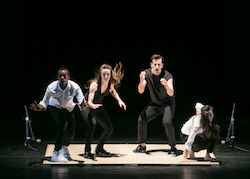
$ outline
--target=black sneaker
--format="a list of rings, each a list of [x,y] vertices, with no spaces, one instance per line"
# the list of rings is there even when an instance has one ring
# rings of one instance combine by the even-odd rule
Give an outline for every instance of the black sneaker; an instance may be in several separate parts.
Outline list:
[[[90,153],[91,152],[85,152],[84,157],[90,159],[94,160],[95,159],[95,155]]]
[[[177,149],[175,147],[171,147],[171,151],[170,149],[169,154],[176,155],[177,153]]]
[[[137,145],[139,146],[137,148],[133,150],[133,152],[138,153],[146,153],[146,146]]]
[[[96,148],[95,151],[95,155],[98,156],[107,156],[111,155],[109,151],[108,153],[107,151],[103,149],[99,150]]]

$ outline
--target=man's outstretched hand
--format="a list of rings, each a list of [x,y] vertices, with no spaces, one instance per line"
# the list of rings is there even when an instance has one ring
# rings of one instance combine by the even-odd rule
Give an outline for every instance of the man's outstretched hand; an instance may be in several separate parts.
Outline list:
[[[87,102],[85,101],[87,100],[83,100],[83,102],[81,104],[77,103],[75,104],[77,105],[83,110],[85,110],[88,106]]]
[[[33,104],[32,102],[29,107],[31,109],[35,111],[43,111],[44,109],[45,108],[41,105],[39,105],[35,100]]]

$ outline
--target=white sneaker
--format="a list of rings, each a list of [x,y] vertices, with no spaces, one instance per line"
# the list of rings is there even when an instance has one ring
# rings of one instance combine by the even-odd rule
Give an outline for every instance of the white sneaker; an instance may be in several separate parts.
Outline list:
[[[68,150],[68,147],[64,145],[63,145],[61,149],[61,151],[64,157],[68,159],[70,159],[70,154]]]
[[[53,151],[53,154],[51,160],[53,162],[68,162],[68,159],[64,157],[61,151]]]

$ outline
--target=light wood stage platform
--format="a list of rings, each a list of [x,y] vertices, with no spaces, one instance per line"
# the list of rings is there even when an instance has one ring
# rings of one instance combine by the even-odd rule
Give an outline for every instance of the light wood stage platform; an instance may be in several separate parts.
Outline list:
[[[43,163],[43,165],[169,165],[173,166],[182,165],[195,165],[195,166],[199,165],[218,166],[220,162],[216,162],[204,161],[203,159],[207,150],[203,150],[195,154],[197,160],[189,160],[189,163],[181,163],[182,157],[183,159],[184,144],[176,144],[177,151],[177,155],[168,154],[170,147],[168,144],[146,144],[147,149],[147,153],[134,153],[133,151],[139,144],[105,144],[104,149],[112,154],[112,156],[106,157],[98,157],[97,156],[95,160],[83,158],[84,153],[84,149],[85,145],[83,144],[72,144],[68,147],[72,160],[70,160],[66,163],[55,162],[51,162],[51,158],[54,148],[54,144],[48,144],[46,149],[45,156]],[[96,146],[96,143],[91,145],[92,151],[93,154]],[[216,158],[212,152],[211,157]]]

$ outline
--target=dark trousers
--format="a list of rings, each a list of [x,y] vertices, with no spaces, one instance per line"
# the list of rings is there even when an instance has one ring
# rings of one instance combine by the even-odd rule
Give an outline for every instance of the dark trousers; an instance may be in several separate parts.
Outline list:
[[[111,121],[107,113],[103,107],[101,107],[97,109],[91,109],[87,108],[87,109],[81,111],[81,113],[88,126],[85,136],[86,137],[85,142],[85,152],[89,152],[91,151],[91,147],[90,147],[93,137],[96,126],[96,121],[102,126],[104,130],[102,133],[98,142],[97,149],[99,150],[103,149],[103,146],[104,144],[109,138],[113,132],[113,126]]]
[[[62,145],[69,146],[70,142],[73,140],[75,133],[75,118],[73,112],[70,112],[66,109],[59,109],[55,107],[51,106],[48,106],[48,109],[55,120],[57,125],[57,128],[55,140],[55,146],[54,150],[57,151],[58,151],[61,149]]]
[[[173,147],[176,145],[175,132],[175,130],[172,124],[172,120],[174,116],[175,108],[175,102],[173,99],[172,102],[170,104],[164,105],[158,105],[152,102],[143,110],[138,119],[138,142],[141,143],[145,143],[147,136],[147,123],[154,119],[158,116],[162,114],[163,114],[162,123],[165,129],[166,137],[167,135],[168,141],[170,146]]]
[[[213,138],[205,139],[201,136],[203,135],[197,135],[195,138],[195,139],[192,146],[192,150],[195,152],[199,152],[201,150],[207,149],[208,152],[211,153],[213,152],[215,146],[216,140]],[[181,132],[180,131],[180,136],[181,140],[185,143],[187,141],[188,137],[188,136],[184,134]]]

